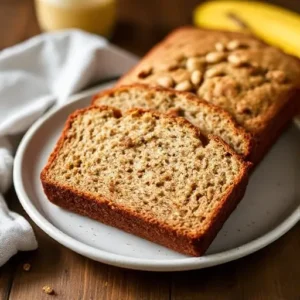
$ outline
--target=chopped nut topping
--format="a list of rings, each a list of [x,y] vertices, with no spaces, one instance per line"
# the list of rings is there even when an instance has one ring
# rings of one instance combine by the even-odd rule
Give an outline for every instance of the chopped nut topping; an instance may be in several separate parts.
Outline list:
[[[212,78],[212,77],[225,75],[225,73],[224,68],[219,66],[216,66],[211,68],[206,71],[205,76],[208,78]]]
[[[248,63],[248,59],[247,57],[235,54],[232,54],[228,56],[228,62],[232,64],[234,67],[238,67],[243,65],[247,63]]]
[[[209,63],[216,63],[224,60],[226,57],[225,53],[221,52],[211,52],[206,55],[206,62]]]
[[[265,82],[265,78],[262,76],[251,76],[249,79],[249,81],[251,85],[251,86],[256,87],[264,83]]]
[[[190,91],[192,89],[192,85],[191,84],[187,79],[186,81],[184,81],[180,83],[179,83],[175,86],[175,90],[180,91]]]
[[[241,47],[242,45],[240,41],[236,40],[233,40],[229,42],[228,43],[226,46],[227,49],[230,50],[235,50]]]
[[[186,80],[189,80],[190,78],[190,72],[185,69],[180,68],[180,69],[177,70],[172,73],[172,76],[175,82],[178,83],[182,82]]]
[[[169,88],[173,86],[174,84],[174,83],[173,79],[169,76],[164,76],[157,79],[157,84],[163,87]]]
[[[224,44],[220,42],[219,42],[215,44],[215,48],[218,52],[222,52],[225,51],[226,48]]]
[[[191,75],[191,82],[195,85],[199,85],[203,77],[203,75],[201,71],[197,70],[195,70]]]
[[[233,79],[229,78],[223,78],[225,79],[220,82],[217,82],[216,84],[213,92],[214,96],[218,97],[222,96],[231,97],[229,98],[234,97],[238,95],[238,86],[236,82]]]
[[[286,76],[284,72],[280,70],[273,70],[275,71],[270,71],[266,74],[266,78],[270,80],[273,80],[278,83],[284,83],[286,80]]]
[[[187,60],[186,65],[187,70],[191,71],[192,73],[192,71],[201,69],[203,63],[202,62],[199,58],[193,57],[192,57]]]
[[[54,295],[54,289],[49,286],[44,286],[42,289],[44,293],[51,295]]]

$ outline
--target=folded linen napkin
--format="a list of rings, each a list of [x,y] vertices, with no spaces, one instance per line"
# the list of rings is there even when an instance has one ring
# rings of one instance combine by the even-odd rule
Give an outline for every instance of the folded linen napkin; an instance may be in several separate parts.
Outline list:
[[[4,264],[10,257],[19,251],[32,250],[38,246],[32,229],[28,222],[21,216],[10,211],[4,200],[3,195],[11,185],[12,180],[13,154],[14,150],[7,137],[22,133],[52,105],[60,105],[67,101],[68,97],[89,85],[103,79],[109,78],[123,74],[137,62],[137,58],[133,55],[110,44],[101,37],[78,30],[69,30],[39,35],[25,42],[0,52],[0,266]]]

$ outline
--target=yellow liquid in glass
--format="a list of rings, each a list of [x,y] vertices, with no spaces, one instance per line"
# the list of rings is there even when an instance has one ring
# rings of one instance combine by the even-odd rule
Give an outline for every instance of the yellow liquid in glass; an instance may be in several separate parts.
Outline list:
[[[41,29],[45,31],[51,31],[70,28],[78,28],[89,32],[98,34],[106,37],[110,35],[116,20],[116,0],[41,0],[36,0],[36,13]]]

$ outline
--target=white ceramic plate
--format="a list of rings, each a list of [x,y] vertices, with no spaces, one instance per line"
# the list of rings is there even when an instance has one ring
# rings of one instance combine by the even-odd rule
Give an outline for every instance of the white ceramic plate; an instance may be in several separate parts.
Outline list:
[[[133,269],[159,271],[172,271],[198,269],[220,264],[243,257],[260,249],[273,242],[285,233],[300,220],[299,191],[298,187],[300,183],[300,133],[296,125],[292,125],[279,140],[252,175],[245,197],[226,223],[210,247],[205,256],[198,258],[187,257],[150,242],[87,218],[69,212],[54,205],[49,202],[43,192],[39,177],[41,171],[60,134],[68,115],[76,109],[90,104],[90,96],[94,91],[77,95],[70,103],[65,106],[51,111],[31,127],[24,137],[17,152],[14,168],[14,183],[19,198],[24,208],[35,223],[51,237],[72,250],[94,260],[113,265]]]

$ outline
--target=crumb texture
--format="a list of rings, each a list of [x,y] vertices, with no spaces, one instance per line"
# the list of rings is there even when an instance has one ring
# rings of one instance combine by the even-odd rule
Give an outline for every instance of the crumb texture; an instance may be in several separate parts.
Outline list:
[[[227,147],[215,139],[211,139],[204,143],[199,137],[199,132],[191,125],[182,118],[170,117],[152,112],[144,112],[140,110],[133,110],[119,117],[111,108],[93,107],[78,113],[72,120],[61,145],[43,177],[48,182],[87,194],[99,201],[108,201],[111,206],[123,207],[145,219],[174,228],[179,232],[191,236],[200,234],[206,230],[222,200],[235,183],[237,179],[245,170],[245,164],[236,155],[229,153]]]
[[[183,117],[199,128],[203,134],[212,134],[220,137],[234,149],[239,154],[246,156],[250,150],[250,137],[245,131],[236,125],[228,114],[221,111],[192,95],[185,93],[175,93],[170,91],[157,88],[153,88],[140,85],[132,85],[134,86],[121,87],[111,92],[105,92],[101,94],[94,100],[94,104],[99,105],[106,105],[115,107],[123,111],[136,107],[141,108],[155,110],[161,112]]]
[[[166,87],[178,90],[191,92],[229,112],[239,124],[252,133],[258,135],[264,128],[269,119],[273,117],[274,112],[280,110],[288,100],[292,91],[300,88],[300,65],[299,60],[287,55],[273,47],[269,46],[249,35],[238,33],[204,30],[196,28],[188,27],[176,31],[170,35],[160,44],[151,51],[132,72],[122,78],[119,84],[141,83]]]

